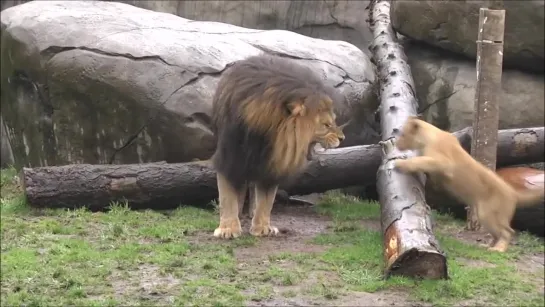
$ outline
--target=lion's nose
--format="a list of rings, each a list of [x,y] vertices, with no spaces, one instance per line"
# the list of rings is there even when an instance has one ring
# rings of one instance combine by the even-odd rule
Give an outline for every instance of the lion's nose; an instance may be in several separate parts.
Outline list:
[[[339,140],[342,141],[346,138],[344,137],[346,136],[342,135],[340,137],[339,135]]]

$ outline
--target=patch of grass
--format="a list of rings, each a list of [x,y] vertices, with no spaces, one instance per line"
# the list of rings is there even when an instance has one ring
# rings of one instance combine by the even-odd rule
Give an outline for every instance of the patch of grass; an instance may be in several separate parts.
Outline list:
[[[443,249],[447,251],[450,280],[438,281],[423,281],[417,282],[401,277],[394,277],[387,280],[383,279],[382,233],[372,230],[349,229],[345,231],[319,235],[312,241],[317,244],[334,246],[320,256],[320,260],[330,264],[337,272],[341,279],[354,290],[372,292],[387,289],[406,289],[413,299],[437,305],[451,305],[463,301],[509,306],[542,306],[544,302],[543,294],[536,290],[536,286],[518,274],[513,262],[524,252],[543,252],[543,239],[524,233],[518,235],[518,246],[514,246],[506,253],[492,253],[481,247],[463,242],[445,233],[436,234]],[[377,217],[380,211],[377,204],[357,200],[334,193],[328,197],[318,210],[323,213],[331,215],[337,224],[357,218]],[[434,217],[437,222],[460,231],[464,225],[463,221],[457,221],[450,216],[434,213]],[[478,265],[469,265],[473,261]]]
[[[316,208],[317,212],[321,214],[327,215],[332,217],[334,221],[340,222],[341,221],[359,221],[363,219],[378,219],[380,216],[380,206],[377,202],[371,201],[362,201],[356,197],[343,195],[343,194],[337,191],[332,191],[325,194],[320,203]]]
[[[383,290],[406,292],[412,300],[442,306],[463,302],[467,305],[540,306],[545,302],[535,283],[517,269],[517,262],[529,253],[543,253],[543,240],[525,233],[518,235],[517,242],[506,254],[492,253],[480,247],[460,241],[450,234],[463,228],[463,223],[444,215],[435,214],[434,219],[443,226],[436,236],[447,253],[451,280],[439,281],[416,281],[398,277],[383,280],[382,234],[367,227],[362,221],[376,222],[381,214],[379,204],[329,192],[315,211],[332,218],[333,228],[300,244],[320,245],[319,252],[309,253],[284,249],[281,242],[289,243],[299,238],[292,237],[285,241],[253,237],[247,234],[235,240],[217,240],[211,235],[218,222],[217,210],[207,210],[183,206],[168,212],[148,210],[131,211],[125,203],[111,203],[108,212],[92,212],[84,208],[74,210],[52,209],[39,210],[28,207],[17,182],[14,168],[1,171],[0,231],[1,235],[1,306],[41,305],[117,306],[157,305],[238,306],[250,301],[297,299],[304,303],[306,297],[322,305],[335,305],[341,297],[353,291],[377,292]],[[261,251],[265,257],[253,259],[237,258],[237,252],[247,249]]]

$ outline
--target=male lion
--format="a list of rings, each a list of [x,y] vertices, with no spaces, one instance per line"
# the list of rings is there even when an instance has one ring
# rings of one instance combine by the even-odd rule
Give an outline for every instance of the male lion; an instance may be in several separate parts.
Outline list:
[[[505,252],[515,231],[509,226],[517,206],[530,206],[538,203],[543,200],[545,192],[543,188],[533,190],[517,191],[494,172],[474,159],[463,149],[455,136],[415,117],[410,117],[404,125],[401,134],[397,140],[397,146],[399,150],[415,150],[419,151],[419,156],[403,160],[396,160],[395,167],[403,172],[426,172],[447,191],[462,202],[472,207],[475,211],[480,222],[492,235],[493,239],[488,249],[492,251]]]
[[[341,128],[336,125],[336,116],[333,110],[333,99],[343,99],[334,88],[327,86],[309,69],[291,60],[271,56],[262,55],[250,57],[237,62],[224,73],[214,94],[212,117],[214,132],[217,138],[217,148],[211,160],[217,172],[217,177],[219,196],[220,220],[219,226],[214,232],[214,237],[227,238],[237,238],[242,231],[238,214],[239,203],[243,202],[248,183],[254,183],[256,206],[250,232],[254,236],[274,236],[278,234],[278,229],[270,224],[270,215],[278,185],[301,171],[306,165],[309,152],[316,143],[321,144],[325,149],[338,147],[340,143],[345,137]]]

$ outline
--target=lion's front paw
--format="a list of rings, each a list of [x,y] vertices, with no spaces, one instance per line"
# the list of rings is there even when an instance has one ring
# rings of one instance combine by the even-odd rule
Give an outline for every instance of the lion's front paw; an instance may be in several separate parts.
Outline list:
[[[242,232],[242,228],[241,227],[239,219],[232,221],[229,223],[220,223],[219,227],[215,229],[214,233],[214,237],[225,239],[227,239],[236,238],[240,236]]]
[[[260,237],[261,236],[275,236],[279,234],[279,231],[277,227],[274,227],[270,225],[252,225],[250,229],[250,234],[254,236]]]

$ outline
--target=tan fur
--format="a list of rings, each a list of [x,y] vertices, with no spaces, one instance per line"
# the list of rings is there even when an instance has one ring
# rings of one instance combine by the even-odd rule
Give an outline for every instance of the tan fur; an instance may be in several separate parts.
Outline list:
[[[320,143],[324,148],[334,148],[339,146],[341,140],[345,138],[344,133],[335,123],[336,116],[333,110],[333,103],[329,97],[310,97],[306,100],[314,99],[320,101],[315,108],[309,108],[304,101],[293,101],[289,106],[292,116],[285,117],[285,111],[274,104],[259,104],[253,99],[243,102],[242,107],[246,124],[262,133],[270,136],[273,140],[272,156],[269,162],[270,171],[280,174],[289,174],[302,168],[306,162],[310,144],[314,142]],[[266,100],[278,89],[268,88],[260,98]]]
[[[310,89],[306,95],[299,95],[299,100],[290,101],[284,106],[280,102],[284,89],[269,86],[261,93],[248,93],[245,99],[236,101],[237,107],[233,107],[228,99],[231,91],[241,90],[230,86],[228,78],[220,86],[225,88],[216,94],[219,101],[228,101],[222,104],[218,103],[217,122],[223,123],[224,127],[234,124],[222,118],[227,109],[236,110],[240,122],[250,131],[263,135],[272,141],[270,159],[263,165],[254,165],[263,168],[269,173],[281,178],[299,173],[306,165],[312,145],[319,142],[325,149],[338,147],[345,136],[341,128],[335,122],[336,116],[333,110],[332,98],[324,94],[314,93]],[[214,232],[215,237],[228,239],[240,236],[242,232],[238,215],[240,206],[242,206],[249,182],[242,189],[234,188],[227,178],[218,172],[217,176],[219,196],[220,216],[220,225]],[[270,223],[271,212],[279,182],[266,186],[260,185],[257,179],[253,184],[256,207],[253,216],[250,234],[254,236],[273,236],[278,234],[279,230]],[[250,148],[253,152],[264,151],[264,147],[249,147],[250,144],[241,144],[242,150]]]
[[[269,134],[274,140],[273,152],[269,164],[270,170],[279,174],[296,173],[306,164],[309,151],[309,144],[318,143],[325,148],[336,148],[345,137],[341,127],[335,123],[336,116],[332,108],[332,102],[328,97],[320,102],[318,109],[308,109],[301,103],[294,102],[291,107],[292,113],[289,117],[282,116],[283,112],[271,104],[258,107],[253,106],[251,99],[244,107],[244,116],[248,125],[257,129],[263,133]],[[239,209],[243,204],[246,192],[246,187],[241,191],[235,191],[223,176],[217,174],[220,209],[220,225],[214,232],[214,236],[227,239],[239,237],[242,231],[238,217]],[[279,229],[270,224],[270,216],[278,185],[272,187],[268,189],[254,183],[256,206],[250,230],[250,234],[254,236],[275,236],[279,233]]]
[[[545,193],[544,188],[527,191],[517,191],[494,172],[474,159],[461,146],[457,138],[451,134],[414,117],[410,117],[402,128],[402,133],[397,139],[396,145],[399,150],[414,150],[419,152],[419,156],[403,160],[396,160],[395,167],[402,172],[425,172],[432,176],[444,189],[464,203],[470,206],[476,211],[480,223],[491,233],[494,238],[490,245],[489,250],[502,252],[506,251],[514,233],[510,225],[517,206],[527,206],[534,205],[542,201]]]

